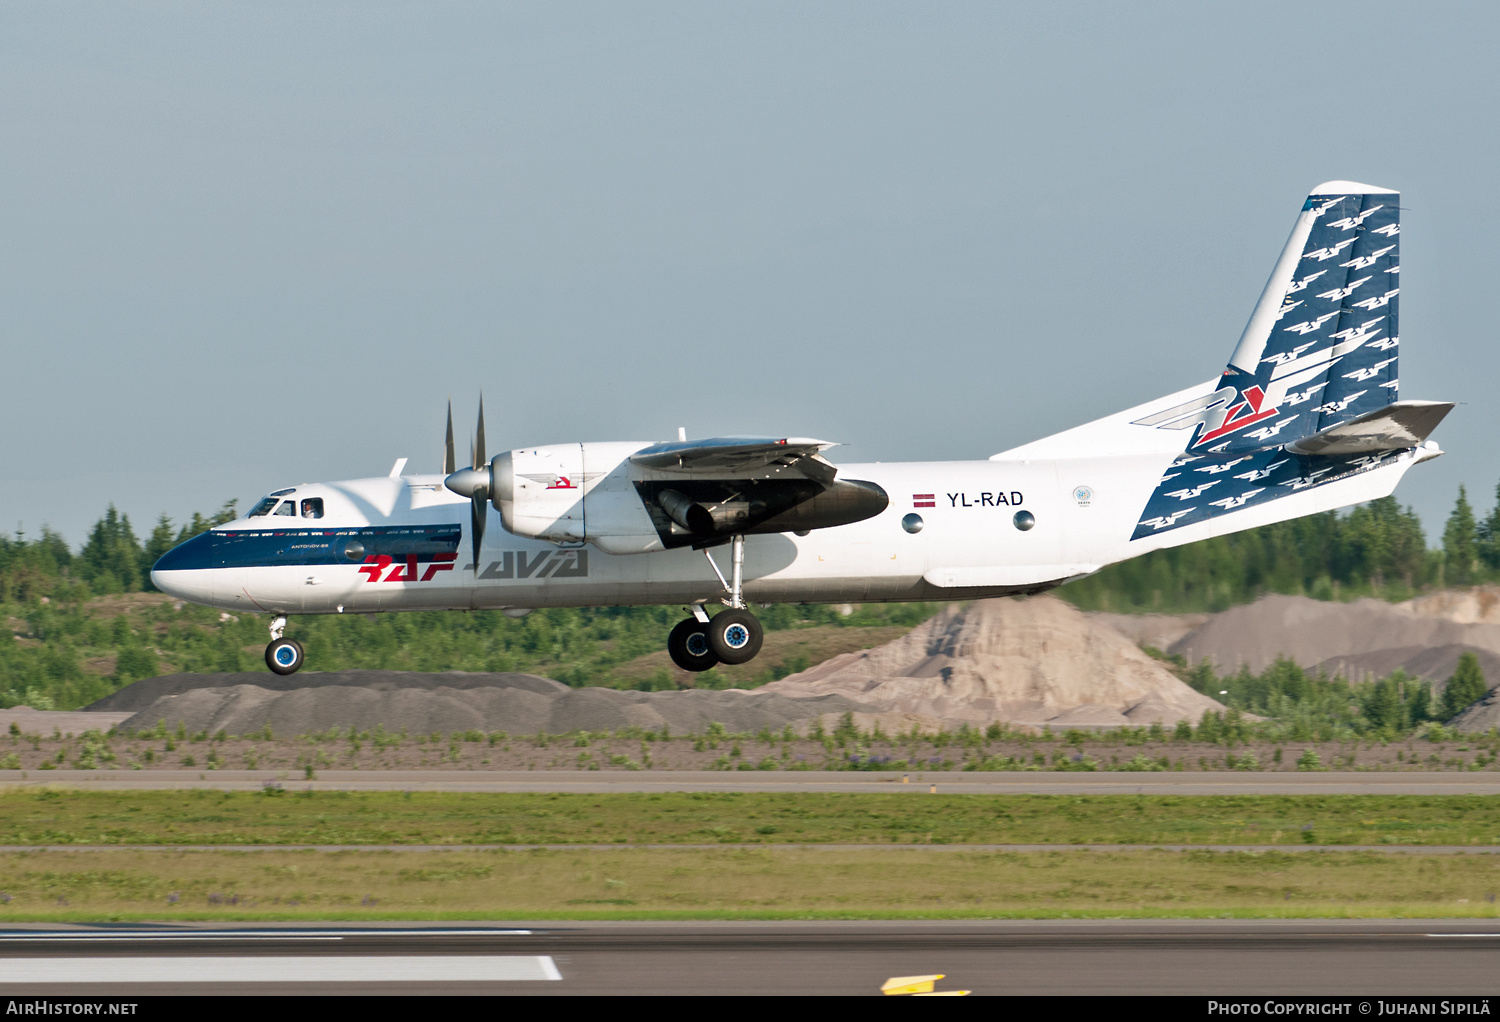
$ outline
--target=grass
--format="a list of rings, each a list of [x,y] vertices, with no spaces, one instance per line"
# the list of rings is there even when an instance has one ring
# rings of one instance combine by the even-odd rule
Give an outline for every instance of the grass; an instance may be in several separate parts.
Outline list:
[[[846,850],[770,847],[751,850],[614,849],[601,851],[340,852],[92,851],[0,854],[0,924],[19,921],[473,919],[564,919],[1228,917],[1494,917],[1499,915],[1500,857],[1342,852],[1165,852],[941,853],[891,849]]]
[[[917,790],[893,794],[792,793],[532,794],[317,791],[262,793],[205,790],[103,792],[29,788],[0,791],[0,845],[71,844],[392,844],[669,843],[881,843],[1364,844],[1456,845],[1500,844],[1500,797],[1471,795],[1431,796],[1326,795],[1322,796],[944,795]]]

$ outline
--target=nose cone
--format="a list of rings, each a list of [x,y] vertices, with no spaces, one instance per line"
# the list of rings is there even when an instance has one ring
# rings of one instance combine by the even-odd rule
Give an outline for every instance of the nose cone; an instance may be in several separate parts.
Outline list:
[[[151,583],[161,591],[177,598],[200,603],[212,603],[215,576],[211,556],[212,540],[209,534],[205,533],[176,546],[161,557],[151,569]]]

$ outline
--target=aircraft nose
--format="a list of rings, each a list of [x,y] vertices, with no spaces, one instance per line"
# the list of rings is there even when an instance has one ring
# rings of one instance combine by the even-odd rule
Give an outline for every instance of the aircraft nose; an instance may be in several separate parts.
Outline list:
[[[211,602],[213,591],[212,579],[207,571],[163,571],[153,570],[150,575],[152,584],[160,591],[175,598],[200,603]]]
[[[201,534],[175,547],[162,556],[153,567],[150,574],[152,584],[160,591],[176,598],[201,603],[212,602],[214,583],[214,574],[209,554],[212,542],[208,534]]]

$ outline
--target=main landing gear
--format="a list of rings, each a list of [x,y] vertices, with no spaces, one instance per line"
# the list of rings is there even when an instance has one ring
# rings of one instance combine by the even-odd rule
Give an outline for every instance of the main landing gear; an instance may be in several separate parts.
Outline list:
[[[265,659],[268,668],[274,673],[285,676],[293,674],[302,667],[304,660],[304,650],[300,643],[293,639],[284,638],[283,633],[287,622],[285,616],[277,616],[270,625],[271,641],[266,648]]]
[[[731,538],[732,571],[730,580],[726,580],[708,550],[704,551],[729,596],[728,608],[710,619],[700,603],[692,607],[693,616],[676,625],[668,637],[668,652],[676,666],[691,672],[705,671],[720,663],[734,665],[746,663],[757,655],[762,645],[763,629],[759,621],[746,607],[743,594],[744,535],[737,535]]]

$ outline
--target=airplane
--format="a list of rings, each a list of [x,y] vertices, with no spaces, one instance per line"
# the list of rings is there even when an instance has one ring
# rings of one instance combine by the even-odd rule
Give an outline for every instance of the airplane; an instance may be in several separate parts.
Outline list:
[[[1379,325],[1382,337],[1398,337],[1398,296],[1370,311],[1387,273],[1398,270],[1399,196],[1392,190],[1333,180],[1312,190],[1224,371],[1204,383],[980,460],[834,465],[825,456],[833,444],[813,438],[731,436],[658,442],[566,442],[487,453],[482,399],[467,466],[457,463],[450,401],[442,474],[405,474],[402,458],[388,476],[292,486],[270,492],[245,516],[190,539],[163,555],[150,574],[156,588],[182,600],[270,617],[267,668],[286,676],[304,666],[305,650],[285,632],[289,615],[495,608],[520,617],[534,608],[678,604],[688,615],[665,638],[671,659],[688,672],[752,660],[764,637],[753,604],[946,601],[1040,593],[1140,554],[1387,496],[1411,467],[1443,453],[1428,436],[1454,406],[1448,402],[1396,401],[1396,367],[1387,346],[1357,336],[1309,357],[1297,328],[1275,328],[1288,295],[1299,292],[1313,323]],[[1170,482],[1184,463],[1240,467],[1215,500],[1184,508]],[[1320,387],[1326,403],[1305,411],[1292,406]],[[1281,413],[1276,434],[1246,428]],[[1328,255],[1348,249],[1349,262],[1329,265]],[[1313,278],[1334,287],[1309,298]],[[1380,386],[1354,385],[1379,375]]]

